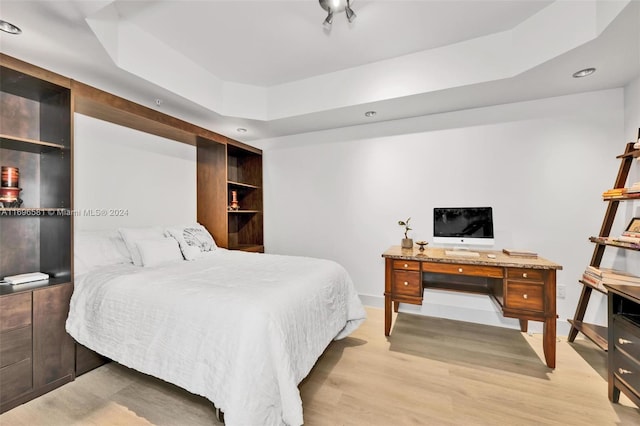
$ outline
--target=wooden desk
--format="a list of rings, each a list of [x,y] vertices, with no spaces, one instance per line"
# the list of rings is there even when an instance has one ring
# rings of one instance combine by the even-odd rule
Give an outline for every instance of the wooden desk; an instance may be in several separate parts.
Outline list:
[[[487,294],[498,304],[504,317],[519,318],[521,331],[526,332],[528,320],[543,322],[543,346],[546,363],[549,368],[555,368],[556,340],[556,270],[561,270],[562,266],[541,258],[530,258],[512,257],[498,251],[480,251],[480,257],[459,257],[447,256],[442,248],[428,248],[421,252],[418,248],[403,249],[399,246],[392,246],[381,255],[385,260],[385,335],[390,335],[393,303],[397,313],[399,302],[422,305],[424,288],[435,288],[447,290]],[[496,258],[489,258],[486,254],[494,254]]]

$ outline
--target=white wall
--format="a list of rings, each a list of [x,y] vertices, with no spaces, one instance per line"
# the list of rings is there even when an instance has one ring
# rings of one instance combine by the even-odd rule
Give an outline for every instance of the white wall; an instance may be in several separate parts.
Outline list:
[[[194,222],[196,218],[196,148],[192,146],[127,128],[79,114],[74,114],[74,209],[76,213],[74,225],[76,231],[110,229],[125,226],[152,226]],[[106,215],[101,214],[101,210],[106,210]],[[118,212],[126,213],[118,216]]]
[[[493,206],[497,249],[508,247],[535,250],[545,257],[564,266],[558,273],[558,284],[566,286],[567,298],[558,300],[558,333],[568,334],[567,318],[573,317],[581,288],[577,281],[588,263],[594,248],[587,238],[598,233],[606,206],[599,195],[613,184],[620,163],[614,157],[621,153],[626,139],[624,132],[624,91],[617,89],[380,123],[260,141],[257,145],[264,149],[265,242],[267,252],[323,257],[336,260],[348,269],[365,303],[381,306],[384,287],[384,264],[381,254],[389,245],[399,245],[403,232],[396,222],[411,215],[414,239],[432,240],[432,208],[438,206]],[[440,316],[517,328],[517,320],[502,318],[487,297],[447,292],[427,291],[422,309],[405,304],[400,308]],[[593,308],[588,311],[586,320],[606,324],[606,311],[596,298]],[[530,323],[530,329],[540,331],[539,323]],[[625,224],[615,224],[614,232]]]

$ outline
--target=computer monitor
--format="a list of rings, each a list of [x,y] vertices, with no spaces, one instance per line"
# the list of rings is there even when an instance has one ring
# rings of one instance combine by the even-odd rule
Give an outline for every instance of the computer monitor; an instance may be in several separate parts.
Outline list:
[[[435,207],[433,217],[433,239],[434,243],[455,245],[461,247],[477,245],[482,245],[491,246],[495,244],[493,222],[492,207]]]

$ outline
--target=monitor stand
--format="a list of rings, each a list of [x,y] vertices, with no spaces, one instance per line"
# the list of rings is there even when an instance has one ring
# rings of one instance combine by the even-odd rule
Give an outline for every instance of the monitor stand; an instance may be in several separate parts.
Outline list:
[[[447,250],[452,251],[463,251],[467,252],[471,251],[471,250],[469,246],[454,246],[451,248]]]

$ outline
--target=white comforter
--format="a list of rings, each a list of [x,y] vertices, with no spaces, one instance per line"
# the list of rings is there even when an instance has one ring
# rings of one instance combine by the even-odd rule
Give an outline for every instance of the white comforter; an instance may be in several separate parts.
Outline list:
[[[122,264],[102,268],[77,277],[66,327],[68,332],[80,343],[124,365],[175,384],[191,392],[206,397],[225,413],[225,421],[229,426],[303,425],[302,404],[297,386],[308,373],[331,340],[343,338],[359,326],[366,314],[347,272],[335,262],[319,259],[218,250],[193,262],[181,261],[150,268]]]

